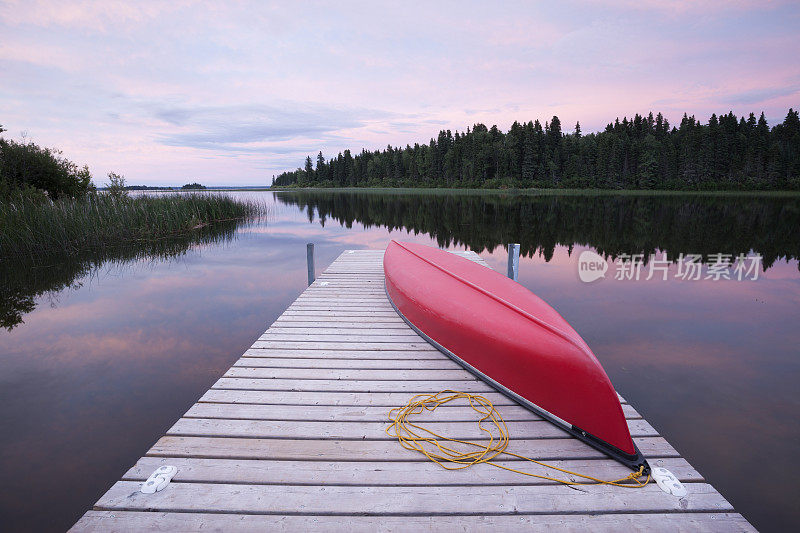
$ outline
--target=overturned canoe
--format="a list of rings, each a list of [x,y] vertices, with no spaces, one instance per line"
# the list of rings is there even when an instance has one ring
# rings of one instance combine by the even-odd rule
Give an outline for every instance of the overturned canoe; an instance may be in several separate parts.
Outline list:
[[[607,375],[586,343],[552,307],[519,284],[492,270],[453,254],[429,246],[391,241],[384,255],[386,292],[392,304],[404,320],[436,347],[492,385],[578,438],[635,470],[648,464],[633,442],[617,395]]]

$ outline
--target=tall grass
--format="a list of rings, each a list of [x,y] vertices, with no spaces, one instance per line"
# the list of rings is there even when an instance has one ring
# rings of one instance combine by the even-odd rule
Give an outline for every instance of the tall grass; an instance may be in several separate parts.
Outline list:
[[[35,259],[43,256],[66,255],[107,247],[142,243],[186,235],[208,226],[226,221],[251,219],[266,214],[266,206],[253,201],[241,200],[218,194],[179,194],[152,196],[144,195],[135,197],[98,193],[79,198],[62,198],[55,200],[33,195],[16,194],[0,200],[0,261],[19,259]]]

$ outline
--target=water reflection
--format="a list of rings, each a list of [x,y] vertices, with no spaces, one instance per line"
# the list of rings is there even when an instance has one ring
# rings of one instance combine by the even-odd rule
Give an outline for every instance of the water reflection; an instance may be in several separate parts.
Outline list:
[[[273,193],[278,201],[304,209],[310,222],[316,217],[323,226],[330,218],[349,228],[355,223],[367,228],[376,226],[430,235],[440,247],[463,246],[479,252],[490,251],[509,242],[519,242],[522,256],[541,255],[550,262],[557,246],[587,245],[607,256],[642,253],[647,257],[659,250],[674,258],[681,253],[707,254],[725,253],[735,256],[753,251],[763,256],[765,269],[780,259],[797,259],[800,255],[800,200],[799,196],[687,195],[520,195],[489,193],[482,194],[408,193],[290,191]]]
[[[0,478],[23,481],[0,485],[0,529],[7,531],[65,531],[194,403],[304,288],[305,260],[297,240],[258,233],[270,227],[265,221],[254,224],[226,225],[190,239],[130,250],[115,250],[105,256],[83,257],[81,262],[40,265],[29,273],[19,269],[9,285],[26,305],[6,305],[13,329],[0,332]]]
[[[50,303],[54,303],[62,290],[80,288],[83,283],[76,280],[88,277],[102,265],[106,268],[125,265],[132,262],[169,260],[182,256],[192,247],[229,242],[242,221],[226,221],[199,228],[188,234],[164,239],[140,242],[133,246],[122,246],[83,251],[69,256],[44,254],[33,260],[0,258],[0,326],[9,331],[23,322],[24,315],[33,311],[42,296],[46,296]]]
[[[57,263],[7,273],[21,304],[8,305],[15,327],[0,333],[0,478],[25,482],[0,485],[0,523],[3,530],[64,530],[71,526],[230,366],[305,288],[305,242],[315,242],[318,270],[326,266],[346,248],[384,248],[391,238],[477,249],[494,269],[505,271],[506,254],[500,243],[522,241],[528,256],[521,261],[520,282],[556,307],[590,344],[617,386],[659,431],[761,530],[784,530],[798,521],[791,476],[786,476],[781,458],[794,456],[800,436],[800,398],[797,394],[800,292],[797,233],[798,200],[792,198],[670,197],[513,198],[502,195],[447,195],[359,193],[242,193],[240,194],[273,202],[270,222],[245,225],[199,245],[180,245],[171,253],[109,257],[72,265]],[[605,281],[584,285],[577,277],[576,256],[590,246],[612,254],[664,249],[672,253],[761,252],[771,267],[755,282]]]

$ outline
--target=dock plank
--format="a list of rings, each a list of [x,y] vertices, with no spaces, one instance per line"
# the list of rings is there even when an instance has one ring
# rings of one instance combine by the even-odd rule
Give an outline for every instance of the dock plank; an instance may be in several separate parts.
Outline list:
[[[271,357],[243,357],[234,363],[234,367],[283,368],[332,369],[357,369],[364,370],[371,369],[394,370],[444,369],[451,370],[458,370],[462,368],[453,361],[437,359],[357,359],[325,357],[323,361],[309,358]]]
[[[390,407],[319,405],[290,405],[258,404],[239,405],[231,403],[205,403],[201,402],[192,406],[183,417],[190,418],[214,418],[236,420],[248,420],[327,421],[331,422],[354,421],[387,423]],[[458,422],[477,421],[478,415],[471,407],[460,405],[453,406],[444,404],[432,412],[427,412],[424,416],[425,420]],[[496,407],[505,421],[531,421],[542,420],[542,418],[526,408],[518,405],[506,405]],[[628,420],[642,418],[631,405],[623,405],[623,412]]]
[[[288,327],[282,326],[269,328],[262,338],[271,338],[284,335],[296,335],[304,331],[308,331],[307,335],[313,335],[318,338],[321,336],[338,335],[359,336],[367,334],[371,337],[376,336],[383,338],[392,338],[398,336],[415,341],[418,340],[407,333],[408,329],[399,327],[389,328],[373,325],[360,327],[356,326],[344,327],[345,326],[331,327],[326,324],[320,325],[318,322],[317,325],[301,327],[303,326]]]
[[[254,378],[299,379],[357,381],[370,380],[397,381],[420,380],[475,380],[474,376],[462,368],[448,369],[395,369],[390,372],[383,370],[363,369],[297,368],[261,368],[239,367],[234,366],[225,373],[225,377]]]
[[[283,318],[274,323],[281,328],[327,328],[346,329],[362,327],[373,329],[384,329],[389,328],[398,329],[402,329],[406,328],[406,324],[401,320],[390,321],[389,319],[377,321],[377,320],[367,324],[360,324],[351,320],[329,320],[324,317],[319,315],[311,319],[301,319]]]
[[[555,481],[521,475],[514,472],[484,464],[461,470],[447,470],[431,462],[331,462],[178,458],[142,457],[121,479],[129,481],[143,481],[158,467],[169,464],[179,467],[175,480],[180,482],[315,485],[378,485],[401,486],[457,485],[529,485],[554,484]],[[552,461],[553,466],[574,471],[585,472],[602,479],[621,479],[629,473],[624,466],[610,459]],[[684,483],[703,482],[702,476],[683,458],[664,458],[659,460],[659,465],[670,470]],[[532,463],[522,465],[516,461],[497,461],[500,466],[525,470],[531,473],[566,479],[573,478]]]
[[[406,404],[410,396],[408,393],[389,392],[353,392],[333,391],[329,392],[285,391],[232,390],[216,389],[212,388],[201,397],[200,402],[233,403],[264,404],[359,406],[397,407]],[[498,392],[480,394],[497,406],[517,405],[515,401]]]
[[[236,389],[273,391],[346,392],[401,392],[414,394],[427,393],[434,393],[444,390],[456,390],[473,393],[484,393],[492,391],[491,387],[475,378],[460,380],[456,379],[447,380],[348,380],[306,379],[237,378],[230,378],[222,377],[211,388],[232,390]]]
[[[264,357],[279,358],[342,359],[350,359],[413,360],[442,360],[441,353],[433,349],[428,349],[416,351],[396,350],[353,350],[333,349],[321,347],[311,348],[265,348],[250,348],[243,354],[243,358],[250,357],[260,358]]]
[[[364,330],[359,334],[317,334],[313,332],[303,333],[276,333],[268,330],[259,340],[270,342],[291,342],[340,343],[352,343],[369,345],[372,344],[398,344],[409,345],[413,350],[415,345],[419,340],[419,336],[415,334],[405,333],[384,334],[378,333],[374,333],[368,330]]]
[[[403,448],[395,441],[366,440],[361,441],[324,439],[313,440],[299,439],[174,436],[164,436],[156,442],[146,455],[151,456],[288,460],[369,461],[428,461],[424,456]],[[605,458],[603,454],[573,438],[559,439],[520,439],[513,437],[508,449],[512,452],[542,460],[588,459]],[[662,437],[636,437],[634,441],[647,458],[680,457],[679,453]]]
[[[385,431],[388,422],[339,421],[335,423],[315,421],[294,420],[290,421],[270,420],[203,418],[181,418],[167,431],[167,435],[187,436],[231,437],[297,439],[380,440],[396,441],[395,437],[389,436]],[[438,434],[457,439],[487,441],[488,437],[487,431],[491,431],[495,439],[500,439],[500,433],[490,424],[484,424],[482,429],[473,420],[468,422],[460,421],[426,421],[425,427]],[[568,434],[556,426],[544,420],[536,421],[507,421],[508,430],[517,439],[546,439],[567,438]],[[637,419],[627,421],[632,437],[651,437],[658,436],[657,432],[646,420]]]
[[[79,522],[72,531],[98,532],[161,531],[215,531],[238,532],[265,531],[325,531],[335,533],[381,533],[401,531],[449,532],[456,531],[513,531],[526,529],[553,532],[595,531],[599,533],[615,533],[622,530],[671,531],[710,533],[755,531],[741,515],[733,513],[681,513],[617,514],[525,515],[517,514],[470,516],[418,516],[336,516],[314,515],[256,515],[114,511],[89,511]]]
[[[404,342],[400,343],[378,342],[359,342],[329,341],[313,340],[313,342],[269,340],[257,340],[251,348],[303,349],[315,348],[321,350],[360,350],[365,351],[400,350],[416,352],[425,351],[432,352],[436,351],[429,344],[421,340],[418,342]]]
[[[431,487],[292,485],[271,486],[213,483],[171,483],[168,490],[152,494],[139,493],[140,483],[120,480],[100,498],[95,507],[99,510],[139,510],[177,512],[206,512],[280,514],[295,513],[361,515],[408,514],[438,515],[457,514],[482,514],[493,508],[494,514],[511,513],[547,514],[584,512],[590,513],[671,512],[702,511],[708,512],[731,511],[733,507],[710,485],[702,483],[692,484],[691,496],[679,499],[665,493],[652,484],[640,489],[627,489],[596,485],[583,487],[579,499],[574,496],[575,489],[560,485],[518,485],[513,490],[494,486],[437,486]]]

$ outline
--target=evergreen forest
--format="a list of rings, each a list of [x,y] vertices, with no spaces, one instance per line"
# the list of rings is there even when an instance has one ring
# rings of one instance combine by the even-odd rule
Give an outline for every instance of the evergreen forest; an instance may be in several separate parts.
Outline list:
[[[782,123],[770,126],[763,114],[738,117],[732,113],[711,116],[706,124],[686,114],[676,127],[659,113],[614,120],[602,132],[583,134],[579,122],[566,134],[557,115],[542,125],[539,120],[523,123],[515,122],[507,132],[479,123],[461,133],[444,130],[426,143],[373,151],[363,150],[354,156],[349,149],[327,160],[321,152],[314,159],[308,156],[303,167],[274,176],[272,186],[287,187],[562,188],[696,190],[800,190],[800,119],[797,111],[790,109]]]

